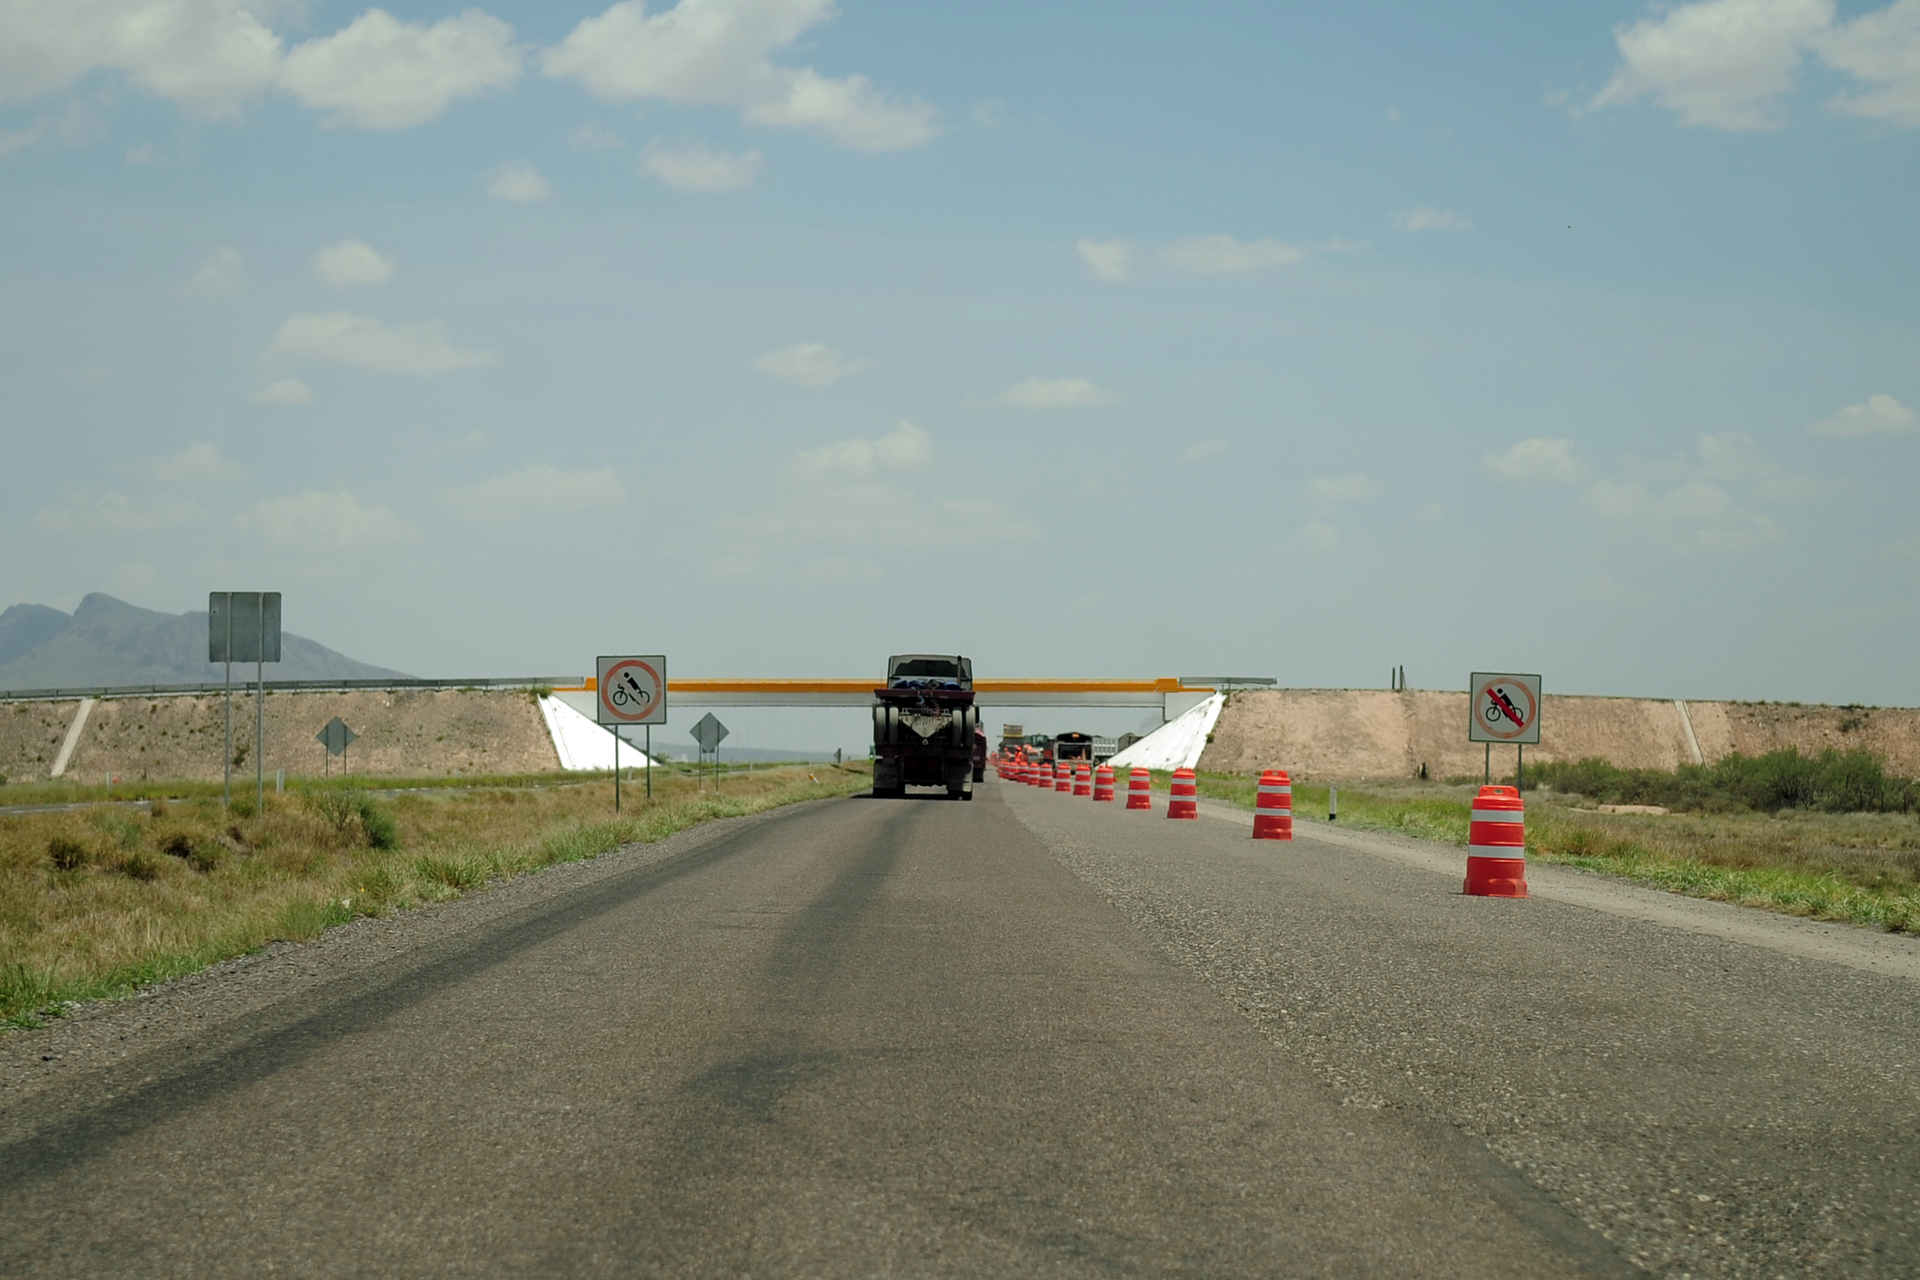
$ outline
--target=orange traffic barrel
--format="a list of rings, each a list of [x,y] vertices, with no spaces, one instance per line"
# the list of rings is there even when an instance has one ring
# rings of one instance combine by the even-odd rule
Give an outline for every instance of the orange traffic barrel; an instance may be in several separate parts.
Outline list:
[[[1076,797],[1090,797],[1092,792],[1091,765],[1081,762],[1074,767],[1074,776],[1071,794]]]
[[[1292,840],[1292,810],[1290,776],[1284,771],[1269,770],[1262,773],[1257,786],[1253,839]]]
[[[1167,817],[1179,819],[1197,819],[1197,783],[1193,769],[1184,768],[1174,771]]]
[[[1110,765],[1102,764],[1095,769],[1092,797],[1095,801],[1113,801],[1115,797],[1114,772]]]
[[[1129,810],[1151,811],[1151,780],[1150,771],[1143,767],[1133,767],[1130,772],[1128,796],[1125,807]]]
[[[1467,869],[1463,894],[1526,899],[1524,803],[1516,787],[1483,786],[1472,804]]]

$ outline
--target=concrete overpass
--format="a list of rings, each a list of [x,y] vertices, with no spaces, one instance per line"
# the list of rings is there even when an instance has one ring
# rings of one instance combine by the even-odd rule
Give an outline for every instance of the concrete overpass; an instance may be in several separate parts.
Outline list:
[[[1056,707],[1157,708],[1169,720],[1222,688],[1273,684],[1269,679],[1173,677],[1143,680],[975,679],[976,705],[985,710]],[[867,679],[668,679],[669,705],[835,708],[863,708],[873,705],[876,680]],[[585,714],[594,715],[595,681],[590,677],[578,686],[554,689],[556,695]]]

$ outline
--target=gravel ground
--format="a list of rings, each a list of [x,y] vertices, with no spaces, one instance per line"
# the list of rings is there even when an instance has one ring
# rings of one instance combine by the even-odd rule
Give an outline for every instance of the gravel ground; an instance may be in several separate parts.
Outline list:
[[[1217,989],[1289,1059],[1306,1064],[1340,1092],[1347,1106],[1443,1121],[1473,1136],[1652,1273],[1679,1276],[1920,1275],[1920,1026],[1911,939],[1874,939],[1845,964],[1714,934],[1722,907],[1668,899],[1676,911],[1700,907],[1701,927],[1647,920],[1646,891],[1552,868],[1534,871],[1606,904],[1602,910],[1540,895],[1523,902],[1467,898],[1458,892],[1464,852],[1433,846],[1406,856],[1305,822],[1291,844],[1253,843],[1242,820],[1177,823],[1019,787],[1001,787],[1012,809],[1070,870],[1109,899],[1166,954]]]

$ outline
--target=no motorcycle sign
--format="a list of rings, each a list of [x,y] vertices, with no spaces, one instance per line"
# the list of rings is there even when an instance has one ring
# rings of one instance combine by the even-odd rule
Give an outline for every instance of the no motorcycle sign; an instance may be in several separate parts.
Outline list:
[[[666,663],[663,655],[600,657],[597,663],[597,721],[603,725],[646,725],[666,723],[667,700]]]
[[[1540,742],[1541,679],[1538,674],[1473,673],[1470,682],[1470,712],[1469,740],[1475,742],[1533,745]]]

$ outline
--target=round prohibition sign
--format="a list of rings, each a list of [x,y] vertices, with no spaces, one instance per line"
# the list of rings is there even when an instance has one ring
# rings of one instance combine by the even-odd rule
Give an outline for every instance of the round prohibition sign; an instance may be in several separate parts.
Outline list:
[[[603,707],[616,719],[639,722],[651,715],[661,695],[664,683],[660,675],[650,664],[635,659],[615,664],[608,669],[605,681],[599,691]]]
[[[1526,733],[1537,717],[1538,707],[1534,694],[1524,682],[1496,680],[1487,683],[1476,691],[1474,713],[1484,731],[1498,739],[1506,740],[1520,737]]]

